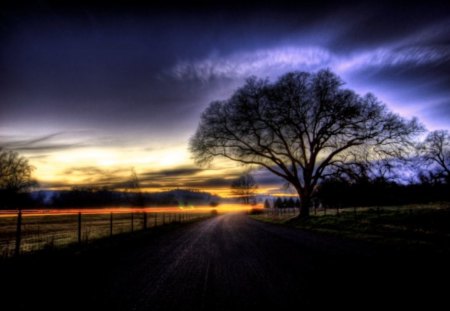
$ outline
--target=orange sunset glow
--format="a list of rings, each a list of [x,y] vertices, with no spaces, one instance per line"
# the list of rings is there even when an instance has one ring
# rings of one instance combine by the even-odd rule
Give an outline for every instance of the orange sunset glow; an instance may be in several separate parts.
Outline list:
[[[260,204],[252,205],[252,206],[240,204],[227,203],[229,204],[222,204],[216,207],[206,206],[196,206],[180,207],[176,206],[154,207],[138,208],[120,207],[98,208],[68,209],[38,209],[28,210],[26,209],[22,210],[22,216],[25,217],[48,216],[53,216],[74,215],[80,213],[84,215],[104,215],[113,213],[114,214],[145,213],[155,213],[178,214],[182,213],[197,214],[202,214],[209,213],[216,210],[220,214],[225,213],[248,212],[254,209],[261,209],[264,207]],[[17,217],[17,210],[2,210],[0,213],[0,217]]]

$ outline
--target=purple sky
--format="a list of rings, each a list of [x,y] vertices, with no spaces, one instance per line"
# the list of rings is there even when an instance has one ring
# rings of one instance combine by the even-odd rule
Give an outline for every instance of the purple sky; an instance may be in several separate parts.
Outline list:
[[[450,128],[450,13],[445,1],[403,6],[389,2],[333,4],[319,1],[308,5],[285,5],[279,1],[276,5],[236,4],[232,2],[214,6],[190,5],[133,5],[116,3],[108,5],[90,1],[62,5],[47,0],[25,5],[1,3],[0,11],[0,146],[17,150],[30,157],[37,168],[37,173],[47,186],[62,185],[64,172],[79,173],[78,182],[96,182],[99,178],[92,166],[104,170],[108,177],[133,167],[146,176],[174,171],[185,174],[185,179],[165,185],[226,185],[228,174],[223,172],[216,176],[195,170],[186,150],[189,137],[194,133],[200,114],[212,100],[227,98],[250,75],[272,79],[287,71],[329,68],[342,77],[348,87],[360,93],[372,92],[393,110],[407,117],[417,116],[428,129]],[[120,155],[118,149],[131,155]],[[97,159],[91,166],[88,159]]]

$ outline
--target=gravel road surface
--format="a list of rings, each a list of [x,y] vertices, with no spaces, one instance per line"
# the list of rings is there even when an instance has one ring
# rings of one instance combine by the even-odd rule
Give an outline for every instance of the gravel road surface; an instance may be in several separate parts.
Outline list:
[[[3,275],[0,288],[1,310],[174,310],[249,310],[256,308],[267,310],[291,310],[301,308],[309,309],[345,307],[363,309],[400,307],[424,307],[430,309],[447,301],[449,273],[444,258],[415,257],[381,249],[366,243],[342,239],[260,222],[242,214],[227,214],[146,236],[140,236],[133,240],[105,249],[101,247],[76,255],[61,255],[43,256],[36,259],[26,258],[18,262],[3,264],[0,269]]]

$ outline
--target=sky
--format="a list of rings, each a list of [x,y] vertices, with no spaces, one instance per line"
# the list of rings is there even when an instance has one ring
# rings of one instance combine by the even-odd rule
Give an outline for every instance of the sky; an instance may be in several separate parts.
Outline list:
[[[446,1],[404,5],[380,1],[372,4],[361,2],[331,3],[316,1],[309,4],[286,4],[282,1],[239,4],[231,1],[214,5],[202,3],[169,4],[156,1],[146,5],[129,2],[63,1],[28,1],[24,4],[5,1],[0,4],[0,147],[16,151],[27,157],[35,169],[34,173],[43,189],[65,189],[77,185],[113,186],[122,183],[135,169],[145,190],[154,191],[179,187],[201,189],[224,195],[228,194],[231,180],[246,169],[234,163],[218,161],[208,168],[196,167],[188,150],[188,140],[195,132],[201,113],[212,100],[227,99],[250,75],[273,80],[282,74],[293,70],[312,71],[329,68],[346,82],[346,86],[361,94],[372,92],[392,110],[407,118],[415,116],[430,130],[450,128],[450,11]],[[283,183],[261,172],[255,172],[262,193],[278,194],[283,188]]]

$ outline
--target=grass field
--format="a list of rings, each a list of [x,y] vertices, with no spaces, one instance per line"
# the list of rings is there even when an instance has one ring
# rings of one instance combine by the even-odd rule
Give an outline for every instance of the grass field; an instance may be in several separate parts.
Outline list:
[[[71,215],[59,215],[27,216],[22,218],[21,252],[29,252],[47,248],[59,247],[69,245],[74,243],[78,243],[78,214]],[[146,227],[149,228],[180,221],[185,222],[211,215],[207,213],[117,213],[113,214],[112,227],[112,234],[115,235],[128,232],[140,230],[144,229],[144,216],[147,220]],[[111,235],[110,218],[110,214],[83,214],[81,225],[81,241],[84,243]],[[14,254],[16,241],[17,216],[0,217],[0,257],[8,257]]]
[[[429,250],[435,252],[443,252],[450,253],[450,203],[436,203],[431,204],[396,206],[386,206],[375,208],[351,208],[341,209],[339,213],[327,211],[326,216],[321,210],[306,220],[295,219],[296,214],[278,214],[267,211],[263,214],[251,216],[258,220],[282,224],[298,228],[355,239],[364,240],[387,246],[407,248],[414,250]]]

